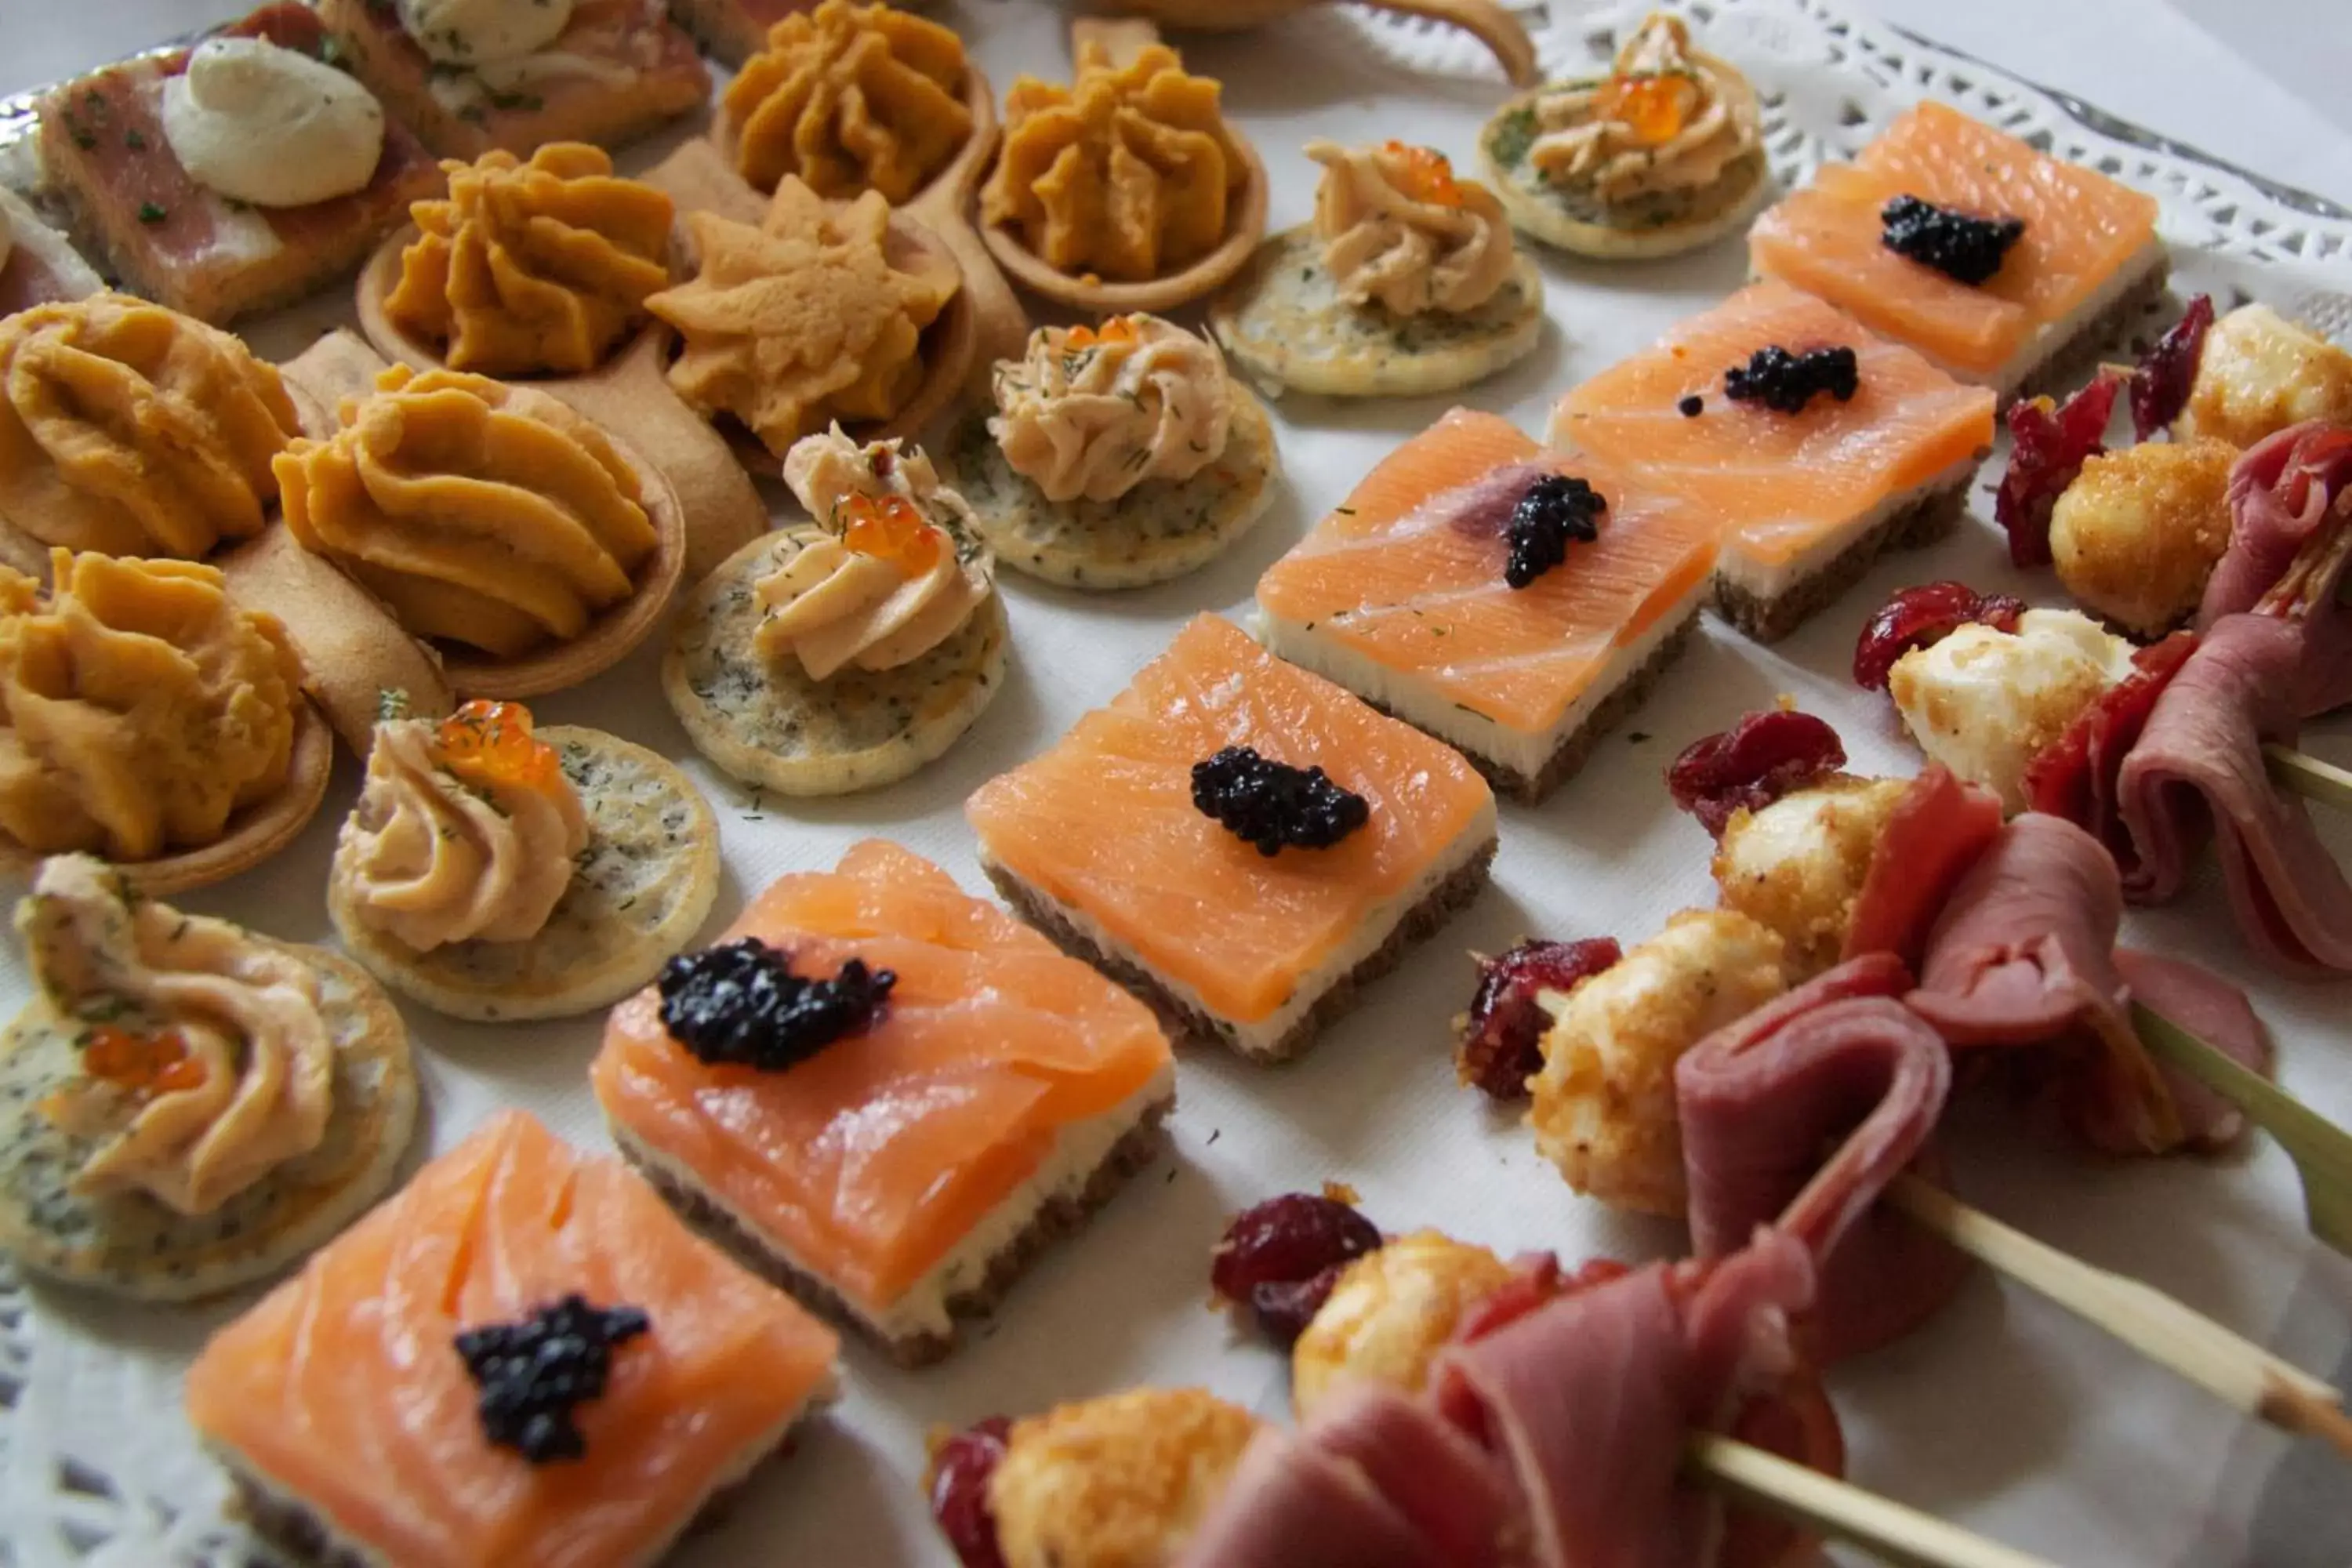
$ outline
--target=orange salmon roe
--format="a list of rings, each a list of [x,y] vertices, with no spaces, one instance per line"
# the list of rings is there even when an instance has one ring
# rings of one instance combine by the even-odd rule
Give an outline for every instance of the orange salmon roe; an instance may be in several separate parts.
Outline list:
[[[1626,124],[1643,145],[1662,145],[1681,132],[1686,124],[1696,91],[1689,82],[1677,77],[1644,77],[1637,78],[1612,78],[1601,93],[1598,105],[1602,115]]]
[[[150,1035],[135,1035],[110,1026],[96,1026],[82,1037],[83,1068],[92,1077],[143,1096],[153,1096],[197,1088],[205,1080],[203,1067],[190,1054],[176,1030]]]
[[[1138,336],[1132,321],[1127,316],[1113,316],[1107,319],[1096,329],[1082,324],[1069,329],[1065,339],[1065,347],[1070,349],[1084,349],[1108,343],[1133,343]]]
[[[1392,164],[1402,164],[1397,175],[1398,187],[1418,201],[1448,207],[1459,207],[1464,202],[1463,193],[1453,174],[1448,158],[1434,150],[1391,140],[1383,144],[1382,152]]]
[[[553,787],[560,776],[560,765],[555,748],[532,738],[533,720],[528,709],[520,703],[475,699],[467,702],[438,726],[435,742],[442,762],[460,777],[483,785],[511,784],[543,791]]]
[[[874,499],[861,494],[849,497],[840,510],[846,520],[842,541],[850,551],[888,562],[910,579],[931,570],[940,555],[940,531],[933,527],[909,500],[895,494]]]

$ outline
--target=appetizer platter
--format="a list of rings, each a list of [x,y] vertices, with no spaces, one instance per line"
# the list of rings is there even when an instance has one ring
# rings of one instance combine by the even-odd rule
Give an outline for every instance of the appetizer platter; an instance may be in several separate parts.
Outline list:
[[[0,1557],[37,1565],[907,1563],[982,1568],[1559,1568],[1603,1560],[1746,1568],[1878,1557],[1955,1567],[2256,1561],[2344,1488],[2352,1358],[2352,219],[1816,0],[1670,0],[1572,17],[1462,0],[1370,6],[1156,0],[1113,6],[721,0],[289,2],[0,106],[0,898],[16,910],[0,964]]]

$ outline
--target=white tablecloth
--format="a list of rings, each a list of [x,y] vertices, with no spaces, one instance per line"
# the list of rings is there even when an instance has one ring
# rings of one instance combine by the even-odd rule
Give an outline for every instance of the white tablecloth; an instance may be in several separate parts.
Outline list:
[[[1611,1215],[1571,1196],[1534,1158],[1525,1132],[1455,1089],[1444,1058],[1443,1021],[1466,991],[1463,945],[1497,946],[1522,933],[1647,935],[1673,908],[1707,897],[1702,836],[1664,808],[1655,771],[1674,745],[1785,690],[1839,718],[1860,770],[1907,769],[1916,759],[1839,674],[1863,603],[1898,584],[1947,574],[2001,584],[1988,524],[1930,556],[1887,563],[1818,626],[1769,651],[1713,626],[1644,710],[1554,803],[1508,816],[1496,888],[1297,1068],[1270,1074],[1208,1053],[1187,1054],[1177,1152],[1017,1289],[997,1324],[946,1366],[909,1375],[854,1354],[852,1403],[689,1558],[725,1568],[945,1562],[910,1490],[923,1423],[1025,1409],[1144,1379],[1197,1378],[1269,1411],[1283,1403],[1274,1358],[1228,1344],[1223,1321],[1202,1310],[1206,1249],[1223,1214],[1273,1189],[1339,1175],[1358,1183],[1374,1216],[1397,1226],[1430,1224],[1492,1243],[1654,1257],[1680,1245],[1675,1226]],[[1836,1388],[1864,1482],[2079,1568],[2160,1563],[2347,1568],[2352,1553],[2345,1472],[2237,1419],[2042,1301],[1979,1279],[1933,1331],[1839,1373]],[[1244,606],[1255,574],[1393,443],[1444,405],[1428,400],[1344,412],[1313,402],[1285,409],[1290,493],[1251,541],[1200,577],[1139,595],[1101,600],[1015,584],[1016,678],[974,735],[936,768],[893,792],[790,812],[716,789],[731,873],[723,915],[785,865],[818,862],[859,831],[893,833],[977,885],[955,803],[979,780],[1045,744],[1079,707],[1108,698],[1185,613]],[[2105,1164],[2021,1137],[1961,1128],[1968,1195],[2068,1249],[2135,1274],[2339,1377],[2352,1269],[2303,1237],[2283,1156],[2265,1143],[2239,1162]],[[2352,142],[2171,10],[2146,0],[1882,0],[1904,23],[2261,171],[2352,203]],[[1539,429],[1547,399],[1738,282],[1740,258],[1729,249],[1636,274],[1552,262],[1555,331],[1542,353],[1469,398]],[[1202,67],[1223,75],[1276,175],[1276,224],[1306,216],[1305,133],[1359,139],[1398,133],[1397,78],[1347,58],[1301,85],[1287,60],[1233,39],[1199,51]],[[0,89],[242,9],[231,0],[0,0]],[[486,1090],[533,1096],[576,1084],[593,1026],[533,1050],[506,1031],[454,1027],[415,1016],[440,1117],[476,1113]],[[120,1355],[120,1374],[70,1385],[83,1409],[20,1412],[100,1433],[95,1459],[121,1418],[173,1422],[169,1371],[200,1324],[91,1310],[82,1321]],[[2345,991],[2265,985],[2265,1005],[2293,1040],[2288,1081],[2339,1118],[2352,1119],[2352,1071],[2337,1041]],[[314,891],[331,824],[323,819],[282,862],[202,900],[299,940],[323,935]],[[550,721],[597,722],[653,744],[681,743],[655,691],[648,654],[588,689],[547,703]],[[999,89],[1023,66],[1059,74],[1066,63],[1050,17],[983,0],[967,9]],[[1463,153],[1493,95],[1461,84],[1412,84],[1411,133]],[[2138,923],[2142,938],[2248,972],[2210,895]],[[2249,7],[2341,16],[2343,0],[2242,0]],[[562,1129],[586,1142],[600,1136],[585,1113]]]

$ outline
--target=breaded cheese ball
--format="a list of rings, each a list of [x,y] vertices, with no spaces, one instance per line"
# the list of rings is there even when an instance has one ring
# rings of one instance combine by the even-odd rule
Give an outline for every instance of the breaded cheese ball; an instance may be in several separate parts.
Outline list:
[[[2133,671],[2133,646],[2076,611],[2036,609],[2024,612],[2014,633],[1979,624],[1966,625],[1934,644],[1907,652],[1890,670],[1889,689],[1907,730],[1925,753],[1962,779],[1991,788],[2011,813],[2026,809],[2023,778],[2032,757],[2060,736],[2090,703]]]
[[[1908,789],[1907,781],[1836,774],[1781,797],[1760,811],[1739,809],[1726,826],[1711,866],[1723,907],[1742,913],[1777,932],[1785,943],[1785,966],[1790,984],[1811,978],[1837,963],[1874,849],[1891,813]]]
[[[1776,931],[1735,910],[1689,910],[1672,916],[1662,932],[1628,951],[1617,964],[1581,984],[1564,1000],[1544,999],[1554,1018],[1539,1043],[1545,1065],[1529,1081],[1533,1098],[1529,1117],[1540,1152],[1556,1165],[1571,1187],[1615,1206],[1669,1215],[1684,1214],[1686,1197],[1674,1081],[1675,1064],[1696,1042],[1785,991],[1784,942]]]
[[[1369,1379],[1415,1393],[1423,1385],[1433,1356],[1449,1342],[1465,1313],[1511,1279],[1511,1266],[1489,1249],[1424,1229],[1394,1239],[1349,1262],[1324,1303],[1292,1349],[1293,1407],[1302,1422],[1323,1397],[1346,1378]]]
[[[1013,1423],[1003,1458],[990,1480],[988,1497],[1006,1568],[1161,1568],[1174,1559],[1222,1490],[1260,1422],[1248,1412],[1202,1389],[1142,1389],[1065,1405]]]
[[[2179,438],[2210,437],[2243,448],[2291,426],[2315,418],[2352,424],[2352,353],[2263,305],[2249,303],[2220,318],[2207,334],[2187,405],[2173,427]]]
[[[2232,524],[2226,494],[2229,476],[2240,452],[2226,442],[2208,439],[2146,443],[2093,457],[2056,501],[2051,521],[2051,543],[2056,573],[2074,598],[2095,613],[2140,636],[2158,637],[2194,615],[2214,567],[2227,548]]]

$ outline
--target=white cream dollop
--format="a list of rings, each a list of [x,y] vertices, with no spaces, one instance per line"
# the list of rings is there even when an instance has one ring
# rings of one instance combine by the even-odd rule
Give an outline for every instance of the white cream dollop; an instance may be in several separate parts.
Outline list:
[[[381,157],[385,125],[383,108],[364,86],[341,71],[299,51],[257,38],[213,38],[197,47],[184,71],[166,81],[162,121],[171,150],[194,179],[220,195],[258,206],[278,208],[308,205],[360,191],[371,184]]]
[[[1147,480],[1182,481],[1215,461],[1224,450],[1230,429],[1232,391],[1223,357],[1213,342],[1158,318],[1140,314],[1111,321],[1082,341],[1062,329],[1042,328],[1033,334],[1024,359],[998,364],[992,387],[998,412],[988,424],[1013,469],[1030,479],[1051,501],[1113,501]]]
[[[191,1086],[130,1092],[101,1080],[68,1085],[44,1102],[44,1110],[68,1130],[100,1144],[74,1179],[83,1193],[141,1189],[182,1215],[208,1214],[276,1167],[319,1146],[332,1108],[334,1046],[323,1016],[319,973],[294,952],[223,921],[183,914],[163,904],[132,899],[120,875],[93,857],[76,855],[47,859],[16,917],[37,981],[52,1005],[69,1020],[130,1018],[176,1036],[195,1079]]]
[[[2134,647],[2077,611],[2036,609],[2024,612],[2014,633],[1979,624],[1965,626],[1930,646],[1907,652],[1890,670],[1889,689],[1906,728],[1926,754],[1964,780],[1993,789],[2011,812],[2025,810],[2024,773],[2034,754],[2058,739],[2092,700],[2132,673]]]
[[[541,50],[562,35],[571,21],[573,0],[398,0],[398,11],[405,30],[427,56],[440,64],[472,67],[514,59]]]

